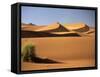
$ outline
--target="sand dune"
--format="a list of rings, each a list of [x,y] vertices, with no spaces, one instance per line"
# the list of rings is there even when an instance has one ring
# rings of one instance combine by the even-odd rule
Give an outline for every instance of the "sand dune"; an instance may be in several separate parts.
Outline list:
[[[40,28],[34,31],[46,31],[55,29],[59,27],[59,23],[55,23],[51,24],[42,28]]]
[[[37,26],[34,24],[22,24],[21,29],[21,46],[22,48],[29,44],[31,44],[35,45],[35,49],[37,56],[44,58],[48,58],[55,61],[61,62],[62,63],[48,64],[43,64],[28,62],[22,62],[21,65],[21,70],[25,71],[28,70],[43,70],[51,69],[68,68],[86,67],[91,67],[95,66],[95,28],[91,28],[87,25],[83,23],[69,24],[63,24],[63,25],[58,22],[45,26]],[[44,38],[45,37],[47,38]]]
[[[64,24],[62,25],[58,22],[54,23],[53,23],[49,25],[45,26],[38,26],[30,24],[25,24],[27,25],[23,24],[22,27],[22,36],[25,37],[23,36],[27,37],[25,36],[29,37],[30,34],[30,37],[36,37],[34,36],[43,37],[47,37],[62,36],[76,36],[74,35],[79,36],[86,36],[91,33],[94,33],[94,30],[89,28],[90,27],[83,23],[68,24]]]
[[[46,27],[44,26],[40,26],[33,24],[22,24],[21,29],[21,30],[28,31],[33,31],[39,28]]]
[[[23,25],[21,33],[22,37],[25,37],[23,38],[28,37],[54,37],[61,36],[59,37],[72,36],[80,36],[77,32],[68,30],[68,29],[64,27],[64,26],[57,22],[58,23],[54,23],[50,25],[46,26],[39,26],[37,27],[33,25],[34,26],[30,25],[24,26]]]
[[[65,27],[70,30],[73,30],[79,32],[85,32],[89,30],[89,26],[85,25],[87,24],[81,23],[76,23],[74,24],[64,24],[64,28]]]
[[[44,27],[36,29],[35,31],[42,32],[46,32],[44,31],[49,32],[65,32],[70,31],[68,29],[63,26],[58,22],[54,23]]]

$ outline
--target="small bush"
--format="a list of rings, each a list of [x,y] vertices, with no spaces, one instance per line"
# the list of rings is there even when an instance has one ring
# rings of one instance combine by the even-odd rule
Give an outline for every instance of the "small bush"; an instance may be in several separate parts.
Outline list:
[[[31,44],[30,44],[28,45],[27,45],[24,47],[21,55],[22,61],[31,62],[33,60],[30,58],[35,57],[35,46]]]

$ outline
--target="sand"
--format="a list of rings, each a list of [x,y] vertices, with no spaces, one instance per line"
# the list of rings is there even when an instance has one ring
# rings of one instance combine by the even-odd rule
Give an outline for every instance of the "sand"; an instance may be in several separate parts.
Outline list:
[[[77,60],[79,59],[75,59],[71,60],[65,60],[64,63],[54,64],[40,64],[28,62],[22,62],[22,66],[21,70],[25,71],[34,70],[41,70],[52,69],[56,69],[69,68],[74,68],[87,67],[94,67],[95,66],[94,61],[93,59],[83,59]]]
[[[76,24],[69,27],[64,27],[64,26],[58,24],[60,23],[55,23],[53,24],[45,27],[37,26],[39,27],[35,26],[33,28],[32,24],[31,26],[24,26],[23,25],[22,30],[27,31],[48,31],[49,29],[49,33],[59,35],[64,34],[68,34],[72,32],[74,32],[80,35],[80,37],[75,36],[77,37],[70,36],[62,37],[56,36],[58,37],[27,37],[21,38],[21,46],[22,48],[29,44],[31,44],[35,45],[35,47],[36,55],[42,58],[46,58],[60,62],[62,63],[48,64],[43,64],[28,62],[21,62],[21,70],[24,71],[33,70],[54,69],[65,68],[69,68],[86,67],[94,67],[95,65],[95,30],[93,27],[92,29],[87,26],[88,25],[82,24],[83,25],[79,24],[78,25]],[[66,28],[66,31],[60,32],[58,32],[65,29],[61,29],[62,27]],[[75,31],[69,31],[71,30],[77,30]],[[67,29],[67,28],[68,28],[68,32]]]
[[[95,49],[94,47],[95,43],[94,39],[96,38],[92,37],[53,37],[49,38],[51,37],[48,37],[44,38],[23,38],[22,41],[22,47],[23,47],[28,44],[32,44],[36,45],[36,53],[39,57],[52,59],[63,63],[59,64],[61,63],[57,64],[59,63],[55,64],[41,64],[27,63],[23,63],[22,61],[22,70],[33,70],[46,69],[47,67],[45,66],[49,66],[48,67],[48,69],[63,68],[81,67],[88,67],[95,66]]]

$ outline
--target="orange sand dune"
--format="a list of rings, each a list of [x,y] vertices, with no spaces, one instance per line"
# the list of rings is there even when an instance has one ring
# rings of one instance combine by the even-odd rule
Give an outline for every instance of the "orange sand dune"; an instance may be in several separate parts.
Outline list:
[[[39,28],[46,27],[44,26],[40,26],[29,24],[22,24],[21,29],[21,30],[28,31],[33,31]]]
[[[81,23],[76,23],[74,24],[64,24],[64,28],[65,27],[70,30],[72,30],[80,32],[85,32],[89,30],[89,26],[85,25],[87,24]]]
[[[66,24],[62,25],[58,22],[45,26],[38,26],[34,24],[22,24],[21,29],[22,27],[22,31],[21,34],[22,32],[22,37],[25,37],[23,38],[28,37],[52,37],[63,36],[61,37],[65,36],[63,37],[67,36],[65,37],[72,36],[90,36],[95,34],[95,29],[91,28],[88,28],[90,27],[83,23],[68,24]]]
[[[51,24],[42,28],[40,28],[34,31],[46,31],[58,28],[59,26],[59,24],[58,23],[54,23],[52,24]]]
[[[45,31],[57,29],[62,28],[62,27],[66,29],[65,31],[74,30],[82,32],[83,31],[88,31],[89,29],[89,28],[86,24],[82,23],[78,23],[70,24],[66,24],[62,25],[58,22],[51,24],[41,28],[36,29],[35,31]]]
[[[60,33],[60,32],[65,32],[74,31],[81,32],[85,32],[89,31],[89,27],[85,24],[81,23],[69,24],[64,24],[62,25],[58,22],[54,23],[53,23],[49,25],[45,26],[38,26],[30,24],[25,25],[24,23],[22,26],[22,30],[29,31],[42,32],[52,32],[54,35],[54,32],[59,32],[59,33],[58,34],[62,34],[64,33]]]
[[[44,27],[36,29],[35,31],[40,32],[48,31],[50,32],[54,31],[52,32],[65,32],[70,31],[68,29],[64,27],[58,22],[54,23],[53,23]]]
[[[30,25],[29,25],[22,27],[22,31],[21,34],[22,32],[22,37],[41,37],[39,36],[44,37],[52,37],[56,36],[54,37],[59,36],[81,36],[77,34],[78,33],[74,31],[70,31],[59,23],[57,22],[58,23],[54,23],[50,25],[46,26],[41,26],[43,27],[38,26],[38,27]]]
[[[25,25],[27,24],[22,24],[22,34],[25,34],[21,36],[25,36],[28,35],[29,36],[30,35],[35,37],[36,36],[41,36],[39,35],[46,36],[57,36],[61,35],[64,36],[62,35],[66,36],[69,35],[67,36],[71,36],[72,34],[72,36],[79,35],[80,37],[81,34],[77,32],[82,32],[86,31],[89,27],[87,25],[80,23],[74,24],[70,24],[70,26],[66,25],[68,26],[64,26],[62,25],[58,22],[51,24],[47,26],[38,26],[30,24]],[[29,32],[30,31],[32,32]],[[37,32],[39,33],[36,33]],[[30,33],[32,34],[29,34]]]

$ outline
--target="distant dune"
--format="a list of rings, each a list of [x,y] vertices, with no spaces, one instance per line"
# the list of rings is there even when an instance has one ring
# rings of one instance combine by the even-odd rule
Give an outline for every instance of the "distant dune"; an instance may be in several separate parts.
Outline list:
[[[81,23],[77,23],[73,24],[64,24],[64,27],[68,28],[67,29],[79,32],[85,32],[89,30],[89,26],[85,25],[87,24]]]
[[[68,32],[69,30],[63,26],[58,22],[51,24],[47,26],[40,28],[39,28],[36,30],[34,31],[42,32],[46,32],[44,31],[49,32]]]
[[[88,28],[90,27],[83,23],[68,24],[63,24],[63,25],[58,22],[54,23],[51,24],[46,26],[47,25],[41,25],[41,26],[33,24],[22,24],[21,29],[21,31],[22,35],[21,33],[22,37],[26,38],[24,37],[52,37],[63,36],[61,37],[65,36],[63,37],[67,36],[65,37],[72,36],[81,36],[89,34],[94,33],[95,30],[92,29],[92,33],[90,28]],[[86,33],[88,34],[83,34]]]
[[[22,24],[21,28],[22,32],[23,30],[28,31],[33,31],[39,28],[46,27],[44,26],[40,26],[33,24]]]

